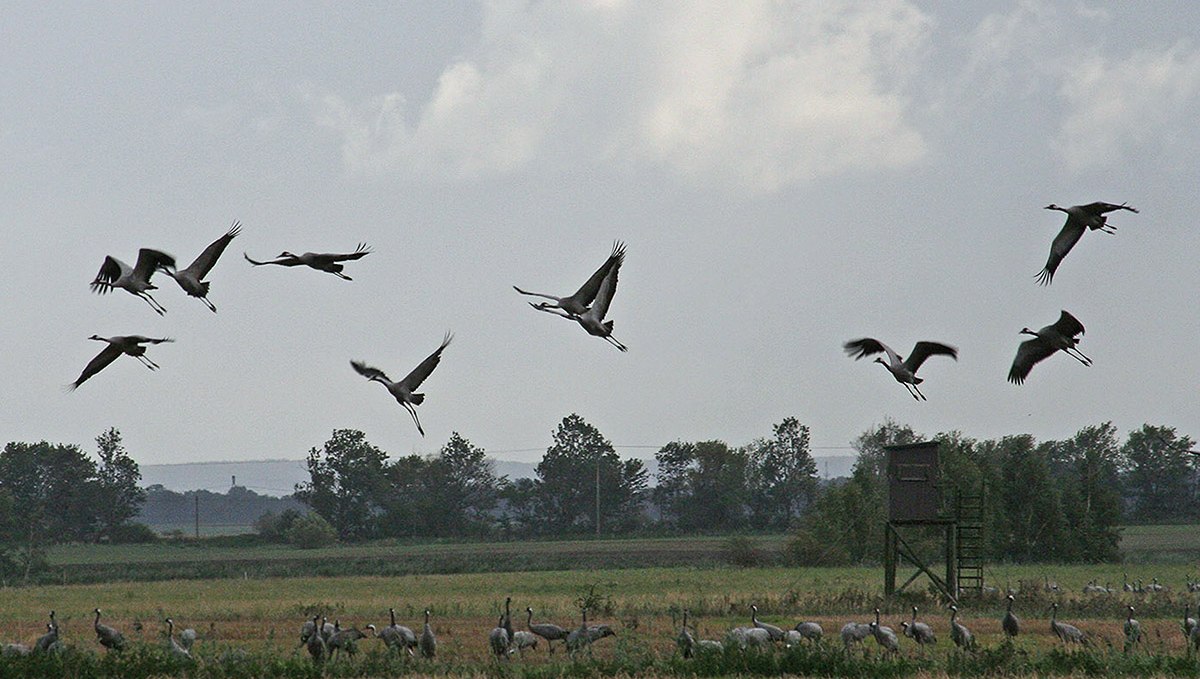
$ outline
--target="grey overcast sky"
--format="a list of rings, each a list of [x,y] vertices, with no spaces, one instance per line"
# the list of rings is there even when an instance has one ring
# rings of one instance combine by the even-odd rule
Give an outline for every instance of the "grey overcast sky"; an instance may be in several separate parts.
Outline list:
[[[717,438],[743,445],[793,414],[811,427],[814,446],[837,448],[888,416],[928,433],[957,429],[980,439],[1018,433],[1057,439],[1108,419],[1124,432],[1149,422],[1199,438],[1200,269],[1200,4],[1193,2],[755,2],[495,2],[7,3],[0,10],[0,212],[6,263],[0,302],[1,439],[77,443],[91,451],[101,430],[115,425],[140,463],[301,457],[337,428],[357,428],[390,454],[434,453],[455,429],[496,456],[536,461],[561,417],[576,411],[619,446]],[[165,318],[123,290],[97,297],[87,287],[107,254],[132,263],[140,246],[164,249],[185,265],[237,219],[244,227],[210,275],[215,315],[164,276],[156,278]],[[510,286],[569,294],[604,260],[616,238],[629,245],[611,315],[626,355],[567,321],[532,311]],[[1039,365],[1020,388],[1005,381],[1023,327],[1049,324],[1067,308],[1088,327],[1080,348],[1096,361],[1090,369],[1060,354]],[[916,403],[881,367],[843,355],[844,340],[876,336],[903,353],[926,338],[958,346],[959,361],[933,357],[922,370],[928,402]],[[1117,234],[1086,233],[1046,289],[1033,281],[1065,216],[1042,206],[1127,201],[1142,212],[1113,214]],[[457,337],[424,387],[424,440],[388,393],[350,370],[355,358],[402,376],[433,350],[448,329]],[[124,357],[70,394],[62,390],[101,348],[90,334],[171,336],[178,342],[151,347],[158,373]],[[362,240],[375,252],[349,267],[352,283],[308,269],[253,268],[242,259],[295,251],[349,251]]]

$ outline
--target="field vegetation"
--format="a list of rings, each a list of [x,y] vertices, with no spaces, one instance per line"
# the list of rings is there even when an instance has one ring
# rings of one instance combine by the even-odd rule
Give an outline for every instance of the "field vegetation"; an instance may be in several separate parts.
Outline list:
[[[1187,592],[1188,565],[1130,565],[1129,580],[1159,581],[1172,588],[1168,592],[1083,595],[1080,589],[1091,580],[1120,582],[1124,571],[1115,566],[1016,566],[992,569],[997,583],[1019,589],[1017,610],[1026,627],[1014,647],[1004,645],[998,623],[1003,611],[1003,593],[962,601],[960,619],[978,635],[980,650],[971,654],[955,651],[948,638],[946,603],[928,591],[915,590],[885,603],[880,594],[880,571],[875,568],[787,568],[681,567],[392,576],[261,578],[7,588],[0,640],[29,643],[45,630],[48,610],[56,609],[67,651],[55,657],[0,658],[0,676],[276,676],[280,677],[417,675],[604,676],[619,674],[658,676],[777,675],[781,673],[858,676],[979,675],[983,674],[1200,675],[1200,661],[1188,657],[1180,626],[1184,607],[1197,596]],[[348,626],[387,625],[387,608],[394,607],[401,622],[420,631],[422,609],[430,607],[440,648],[435,661],[389,657],[378,639],[361,640],[356,657],[334,660],[319,670],[297,646],[301,623],[317,613]],[[524,628],[524,606],[533,606],[536,619],[577,627],[580,604],[589,604],[589,621],[611,624],[618,636],[596,643],[592,657],[549,656],[543,647],[503,662],[489,656],[486,640],[507,595],[514,597],[514,627]],[[699,638],[720,639],[733,626],[750,625],[749,605],[757,603],[762,619],[788,629],[801,620],[818,620],[827,632],[823,645],[761,654],[730,651],[690,661],[677,656],[674,643],[681,611],[689,608]],[[883,623],[899,631],[913,604],[940,635],[938,646],[923,654],[904,638],[900,657],[883,658],[868,639],[869,656],[843,653],[836,632],[847,621],[868,622],[876,605],[883,609]],[[181,663],[164,652],[166,616],[199,632],[194,663]],[[135,644],[121,657],[107,657],[96,641],[90,611],[96,607]],[[1047,608],[1060,601],[1059,617],[1084,629],[1094,641],[1085,649],[1063,650],[1049,633]],[[1124,605],[1133,603],[1144,630],[1143,644],[1127,655],[1123,649]],[[1060,586],[1058,593],[1044,590],[1047,580]]]

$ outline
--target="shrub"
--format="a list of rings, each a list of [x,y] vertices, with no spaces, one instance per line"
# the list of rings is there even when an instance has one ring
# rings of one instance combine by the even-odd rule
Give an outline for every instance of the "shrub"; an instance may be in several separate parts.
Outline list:
[[[159,538],[155,531],[145,524],[134,522],[129,522],[117,526],[111,529],[108,534],[109,542],[113,544],[144,544],[157,542]]]
[[[309,549],[327,546],[336,542],[337,536],[335,529],[322,517],[315,513],[310,513],[295,520],[287,531],[287,543],[302,549]]]
[[[757,542],[747,537],[737,536],[728,539],[725,543],[723,551],[725,559],[731,564],[741,567],[755,567],[760,565],[765,561],[765,557]]]
[[[304,516],[294,509],[287,509],[277,515],[273,512],[268,511],[255,520],[253,528],[262,539],[268,542],[289,542],[289,532],[295,522]]]
[[[848,565],[850,561],[850,555],[842,545],[825,543],[820,542],[809,529],[798,529],[787,543],[785,547],[785,554],[788,565],[803,566],[829,566]]]

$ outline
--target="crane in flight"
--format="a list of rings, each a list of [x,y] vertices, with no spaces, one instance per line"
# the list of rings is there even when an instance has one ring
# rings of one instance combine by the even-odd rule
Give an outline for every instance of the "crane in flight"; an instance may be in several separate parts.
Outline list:
[[[231,228],[222,236],[210,244],[187,268],[174,271],[167,271],[188,295],[200,299],[211,311],[216,312],[216,307],[207,298],[209,287],[209,282],[202,279],[209,273],[231,240],[240,233],[240,222],[234,222]]]
[[[1015,384],[1022,384],[1029,374],[1034,365],[1059,351],[1063,352],[1087,366],[1092,364],[1091,359],[1078,350],[1076,346],[1080,340],[1075,336],[1085,334],[1084,326],[1073,315],[1062,309],[1059,319],[1053,324],[1043,327],[1036,332],[1024,327],[1018,334],[1033,334],[1034,338],[1021,343],[1008,375],[1008,381]]]
[[[623,262],[625,251],[625,246],[620,240],[614,244],[612,252],[607,259],[575,293],[566,297],[558,297],[551,295],[523,290],[516,286],[512,286],[519,294],[554,300],[550,302],[529,303],[533,308],[543,311],[558,309],[571,315],[580,316],[584,314],[596,298],[603,282],[611,271],[620,267]]]
[[[166,310],[147,292],[158,288],[149,281],[153,274],[160,269],[167,272],[176,265],[173,257],[157,250],[142,247],[139,251],[136,264],[133,268],[112,256],[107,256],[94,280],[89,285],[90,289],[97,294],[104,294],[115,288],[120,288],[143,299],[160,315],[164,315]]]
[[[423,403],[425,394],[414,392],[439,364],[442,352],[450,343],[453,337],[452,332],[447,332],[440,346],[400,381],[392,381],[382,370],[366,365],[363,361],[351,360],[351,365],[356,372],[370,380],[381,383],[409,413],[412,417],[420,434],[425,435],[416,413],[415,406]]]
[[[957,349],[948,345],[935,342],[923,341],[917,342],[906,360],[881,341],[871,338],[861,338],[844,343],[845,352],[857,360],[878,353],[886,353],[888,360],[878,357],[874,360],[888,369],[896,380],[906,387],[916,400],[928,400],[917,386],[924,381],[915,375],[917,371],[927,358],[933,355],[946,355],[957,360]]]
[[[270,265],[278,265],[288,267],[305,266],[335,275],[345,280],[353,280],[348,276],[343,274],[344,265],[339,262],[355,260],[359,259],[371,253],[370,248],[364,243],[360,243],[354,252],[345,254],[329,253],[316,253],[308,252],[298,255],[284,250],[276,259],[265,261],[256,261],[244,253],[245,259],[255,266]]]
[[[1049,285],[1060,263],[1080,239],[1086,230],[1098,230],[1111,234],[1115,232],[1115,227],[1107,224],[1106,214],[1118,210],[1127,210],[1137,214],[1138,210],[1123,203],[1119,205],[1102,202],[1095,202],[1090,204],[1067,207],[1061,207],[1055,204],[1047,205],[1044,209],[1061,211],[1067,214],[1066,222],[1052,243],[1048,260],[1045,266],[1036,277],[1040,285]]]
[[[145,356],[146,344],[156,344],[175,341],[169,338],[151,338],[137,335],[129,336],[115,336],[106,338],[98,335],[92,335],[87,339],[106,342],[108,345],[87,364],[77,380],[68,386],[68,390],[75,390],[84,382],[116,360],[120,355],[125,354],[135,357],[151,370],[157,370],[159,366]]]
[[[616,290],[619,266],[614,266],[605,276],[591,305],[581,314],[575,314],[562,311],[550,307],[540,308],[535,305],[539,310],[554,314],[575,321],[587,332],[591,335],[603,338],[622,352],[628,351],[627,347],[612,336],[614,324],[612,320],[604,320]]]

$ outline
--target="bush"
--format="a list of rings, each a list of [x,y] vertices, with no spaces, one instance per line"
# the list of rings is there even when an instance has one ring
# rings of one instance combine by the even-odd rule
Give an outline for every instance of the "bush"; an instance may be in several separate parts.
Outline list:
[[[809,529],[798,529],[785,546],[785,555],[788,565],[801,566],[831,566],[848,565],[850,561],[850,555],[844,547],[838,544],[821,543]]]
[[[737,536],[729,538],[726,542],[723,549],[725,558],[730,564],[741,567],[754,567],[762,565],[765,561],[765,557],[757,542],[747,537]]]
[[[304,516],[294,509],[287,509],[277,515],[273,512],[268,511],[255,520],[253,527],[256,533],[265,541],[281,543],[289,541],[288,534],[295,522]]]
[[[309,549],[323,547],[333,544],[337,539],[336,531],[323,517],[315,513],[310,513],[293,521],[287,532],[287,543],[302,549]]]
[[[111,544],[144,544],[157,542],[159,538],[155,531],[144,523],[128,522],[115,527],[110,530],[107,537]]]

